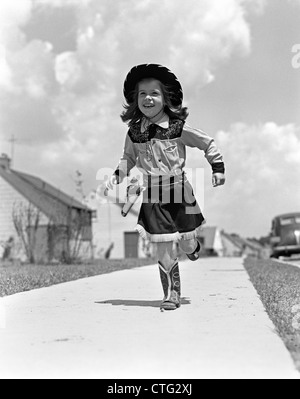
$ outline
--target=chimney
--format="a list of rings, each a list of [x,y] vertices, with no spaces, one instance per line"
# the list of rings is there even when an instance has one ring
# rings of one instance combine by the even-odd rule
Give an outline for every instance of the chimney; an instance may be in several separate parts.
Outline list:
[[[11,163],[11,159],[7,156],[9,155],[3,154],[0,157],[0,167],[1,167],[7,170],[10,169]]]

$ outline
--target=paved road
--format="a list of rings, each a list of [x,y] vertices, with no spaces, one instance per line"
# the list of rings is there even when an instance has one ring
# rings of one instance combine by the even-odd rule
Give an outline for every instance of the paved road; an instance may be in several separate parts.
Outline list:
[[[118,272],[3,298],[0,303],[0,378],[44,378],[48,379],[59,378],[101,378],[127,379],[132,378],[264,379],[299,379],[300,374],[296,370],[289,353],[276,333],[242,265],[242,259],[202,259],[195,263],[187,261],[181,264],[184,297],[183,306],[176,312],[160,312],[159,307],[162,294],[156,265]]]

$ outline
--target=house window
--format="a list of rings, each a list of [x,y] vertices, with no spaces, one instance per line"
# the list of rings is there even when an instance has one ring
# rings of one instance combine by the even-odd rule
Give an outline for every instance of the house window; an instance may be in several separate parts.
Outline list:
[[[97,210],[93,210],[92,213],[92,220],[97,220],[98,216],[97,215]]]

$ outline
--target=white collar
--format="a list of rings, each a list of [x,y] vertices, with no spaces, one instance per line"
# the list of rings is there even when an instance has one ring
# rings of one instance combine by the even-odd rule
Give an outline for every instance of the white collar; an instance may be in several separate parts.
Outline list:
[[[168,129],[169,127],[170,118],[169,117],[167,114],[164,114],[160,120],[155,123],[155,125],[157,125],[165,129]],[[141,126],[141,132],[144,133],[147,128],[152,124],[148,119],[144,118],[143,118]]]

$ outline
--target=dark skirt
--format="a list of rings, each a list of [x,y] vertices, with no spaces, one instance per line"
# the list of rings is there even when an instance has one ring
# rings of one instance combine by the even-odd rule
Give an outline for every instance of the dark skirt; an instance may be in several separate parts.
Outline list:
[[[179,177],[163,178],[156,179],[156,184],[154,184],[150,177],[147,187],[145,191],[136,229],[144,239],[148,239],[152,242],[165,242],[187,240],[197,237],[201,228],[205,221],[199,206],[197,202],[191,184],[187,181],[185,174]]]

